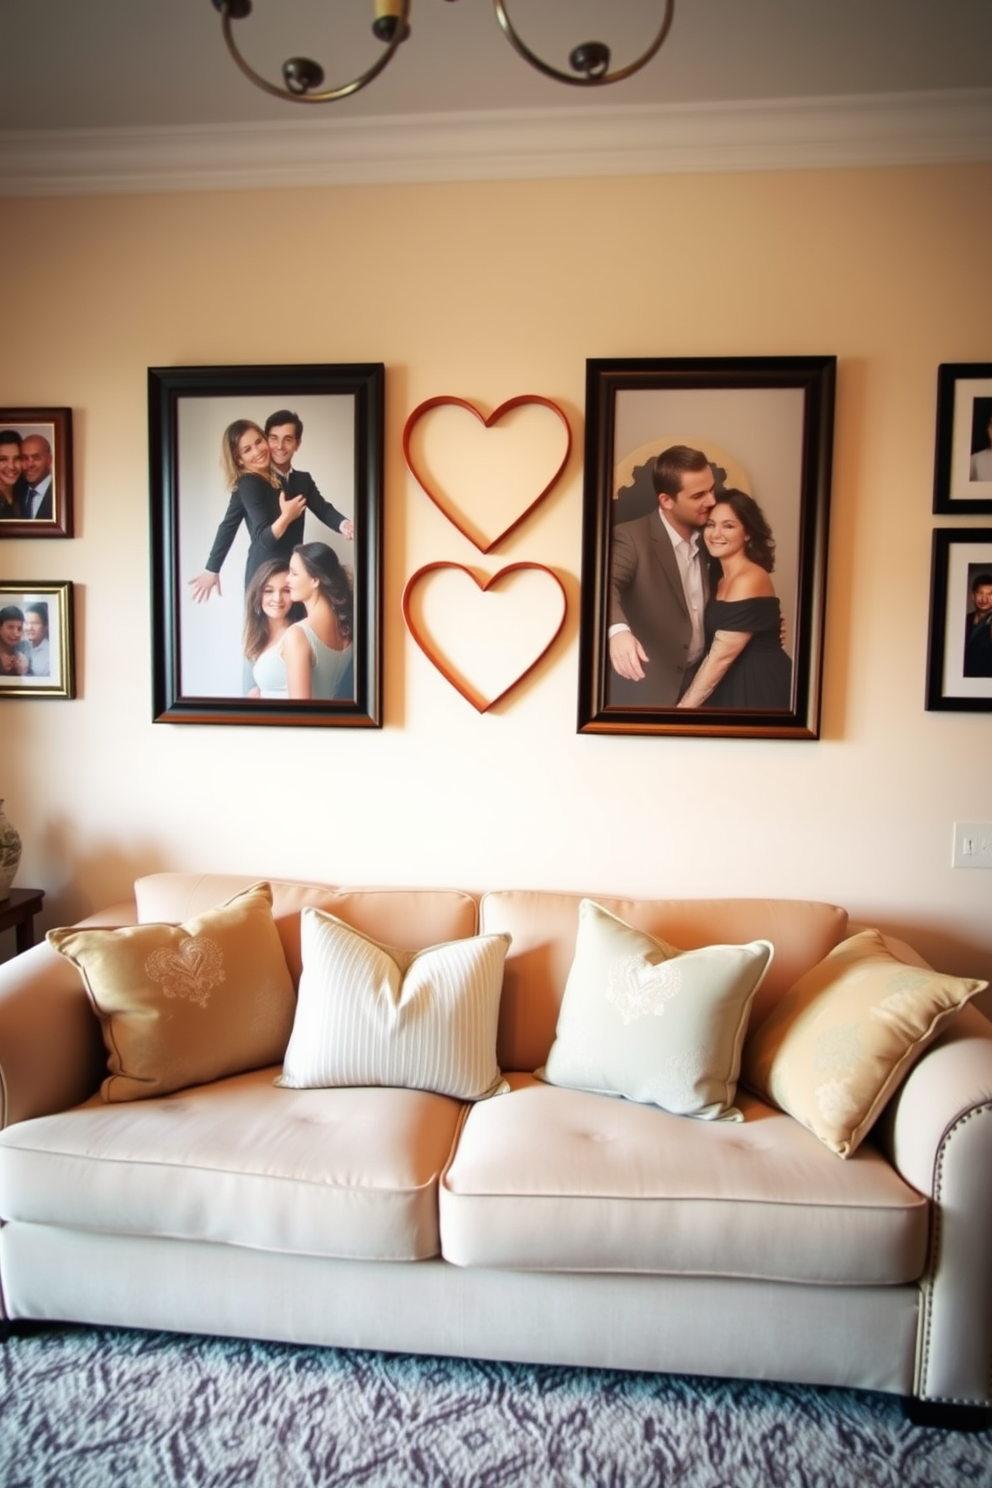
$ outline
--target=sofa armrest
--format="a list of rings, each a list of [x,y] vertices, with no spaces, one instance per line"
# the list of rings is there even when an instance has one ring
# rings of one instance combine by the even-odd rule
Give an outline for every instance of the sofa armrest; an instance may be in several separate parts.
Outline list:
[[[992,1398],[992,1181],[992,1025],[975,1009],[966,1006],[912,1070],[880,1123],[878,1139],[905,1180],[932,1199],[931,1245],[927,1273],[922,1284],[916,1387],[918,1397],[958,1404],[989,1406]]]
[[[132,900],[121,901],[74,922],[74,928],[117,928],[138,923],[136,902]]]
[[[107,1066],[99,1023],[92,1011],[78,969],[44,942],[0,965],[0,1126],[69,1108],[88,1098],[97,1088]]]

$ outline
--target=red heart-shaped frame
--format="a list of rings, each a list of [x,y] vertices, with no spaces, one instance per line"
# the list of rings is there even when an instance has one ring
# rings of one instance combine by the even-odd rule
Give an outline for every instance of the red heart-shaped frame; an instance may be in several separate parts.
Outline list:
[[[486,418],[472,403],[457,397],[443,395],[430,398],[416,407],[407,419],[403,434],[403,453],[409,469],[428,497],[449,521],[482,553],[488,553],[521,525],[553,488],[563,473],[571,451],[572,433],[570,424],[563,410],[551,400],[538,395],[519,395],[503,403]],[[414,427],[425,414],[438,407],[451,405],[461,408],[471,413],[487,428],[492,427],[506,414],[519,407],[533,405],[544,407],[553,412],[563,424],[566,436],[565,449],[561,462],[550,480],[514,520],[486,545],[480,544],[468,529],[457,511],[449,510],[417,467],[411,453],[411,444]]]
[[[420,568],[409,579],[403,593],[402,608],[405,621],[412,637],[428,659],[448,682],[480,713],[487,712],[503,699],[529,675],[549,651],[562,631],[567,611],[567,596],[562,582],[552,570],[543,565],[532,562],[519,562],[504,566],[483,583],[468,567],[452,562],[435,561]],[[413,591],[428,574],[439,570],[455,570],[465,573],[483,593],[512,573],[523,570],[535,570],[549,576],[560,590],[562,601],[562,613],[556,628],[550,638],[534,658],[514,680],[495,697],[488,701],[469,684],[464,683],[452,670],[442,653],[425,638],[412,619],[411,608]]]

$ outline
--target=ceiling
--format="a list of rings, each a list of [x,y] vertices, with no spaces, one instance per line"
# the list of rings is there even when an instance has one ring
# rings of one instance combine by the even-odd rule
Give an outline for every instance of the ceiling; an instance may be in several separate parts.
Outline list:
[[[780,133],[789,135],[791,113],[868,100],[876,110],[888,98],[903,111],[891,130],[905,129],[905,107],[963,106],[985,142],[970,158],[992,158],[992,0],[677,0],[670,38],[650,65],[629,81],[601,90],[573,89],[543,78],[517,57],[499,31],[490,0],[412,0],[412,36],[369,88],[340,103],[303,106],[267,97],[238,72],[223,46],[219,15],[210,0],[0,0],[0,51],[6,62],[0,98],[0,175],[50,167],[67,175],[70,145],[80,162],[78,131],[110,132],[99,142],[103,152],[126,149],[132,167],[136,138],[201,129],[205,140],[246,125],[253,145],[279,137],[306,155],[308,138],[329,139],[329,128],[366,140],[432,125],[432,149],[442,154],[441,133],[450,114],[449,137],[479,124],[527,120],[535,142],[554,121],[605,127],[640,111],[644,126],[668,114],[694,120],[723,111],[730,141],[735,131],[728,108],[753,119],[757,107],[773,104]],[[372,0],[255,0],[252,17],[235,24],[238,40],[254,66],[275,79],[287,54],[311,55],[322,63],[329,84],[344,82],[371,64],[381,48],[370,32]],[[595,37],[609,42],[616,66],[630,60],[656,33],[661,0],[506,0],[516,26],[535,50],[563,68],[571,45]]]

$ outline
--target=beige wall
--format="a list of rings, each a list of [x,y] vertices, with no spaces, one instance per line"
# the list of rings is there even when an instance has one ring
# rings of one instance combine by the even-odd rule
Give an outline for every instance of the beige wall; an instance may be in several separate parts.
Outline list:
[[[840,901],[859,919],[903,932],[948,969],[992,975],[992,873],[950,870],[952,821],[992,819],[991,716],[924,712],[936,364],[991,357],[992,167],[965,167],[323,190],[6,204],[0,404],[71,405],[75,411],[77,539],[3,543],[5,578],[74,580],[78,586],[78,701],[1,702],[3,753],[0,791],[26,842],[20,882],[47,888],[46,924],[68,920],[124,893],[135,874],[161,868],[229,869],[351,882],[550,886],[616,893],[797,895]],[[839,374],[822,739],[819,743],[582,737],[575,735],[584,363],[586,356],[837,354]],[[150,723],[146,367],[153,365],[376,360],[387,364],[385,543],[385,728],[381,731],[162,726]],[[447,392],[490,406],[525,391],[557,400],[573,420],[575,447],[562,485],[499,552],[483,559],[432,508],[402,462],[402,423],[418,401]],[[466,562],[482,575],[522,558],[552,565],[566,586],[570,608],[563,637],[520,693],[481,717],[439,677],[406,634],[398,605],[406,577],[434,557]]]

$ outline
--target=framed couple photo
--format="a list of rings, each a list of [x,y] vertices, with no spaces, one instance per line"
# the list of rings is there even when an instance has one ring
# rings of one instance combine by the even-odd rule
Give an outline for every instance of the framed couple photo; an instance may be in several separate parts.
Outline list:
[[[381,363],[149,369],[153,639],[153,717],[156,722],[378,727],[381,722],[381,541],[384,369]]]
[[[72,410],[68,408],[20,408],[0,409],[0,538],[60,538],[73,536]]]
[[[816,739],[819,723],[836,358],[788,357],[589,360],[586,383],[586,439],[578,732]]]
[[[75,695],[73,610],[73,587],[70,582],[6,581],[0,584],[0,698],[43,698],[72,699]]]

